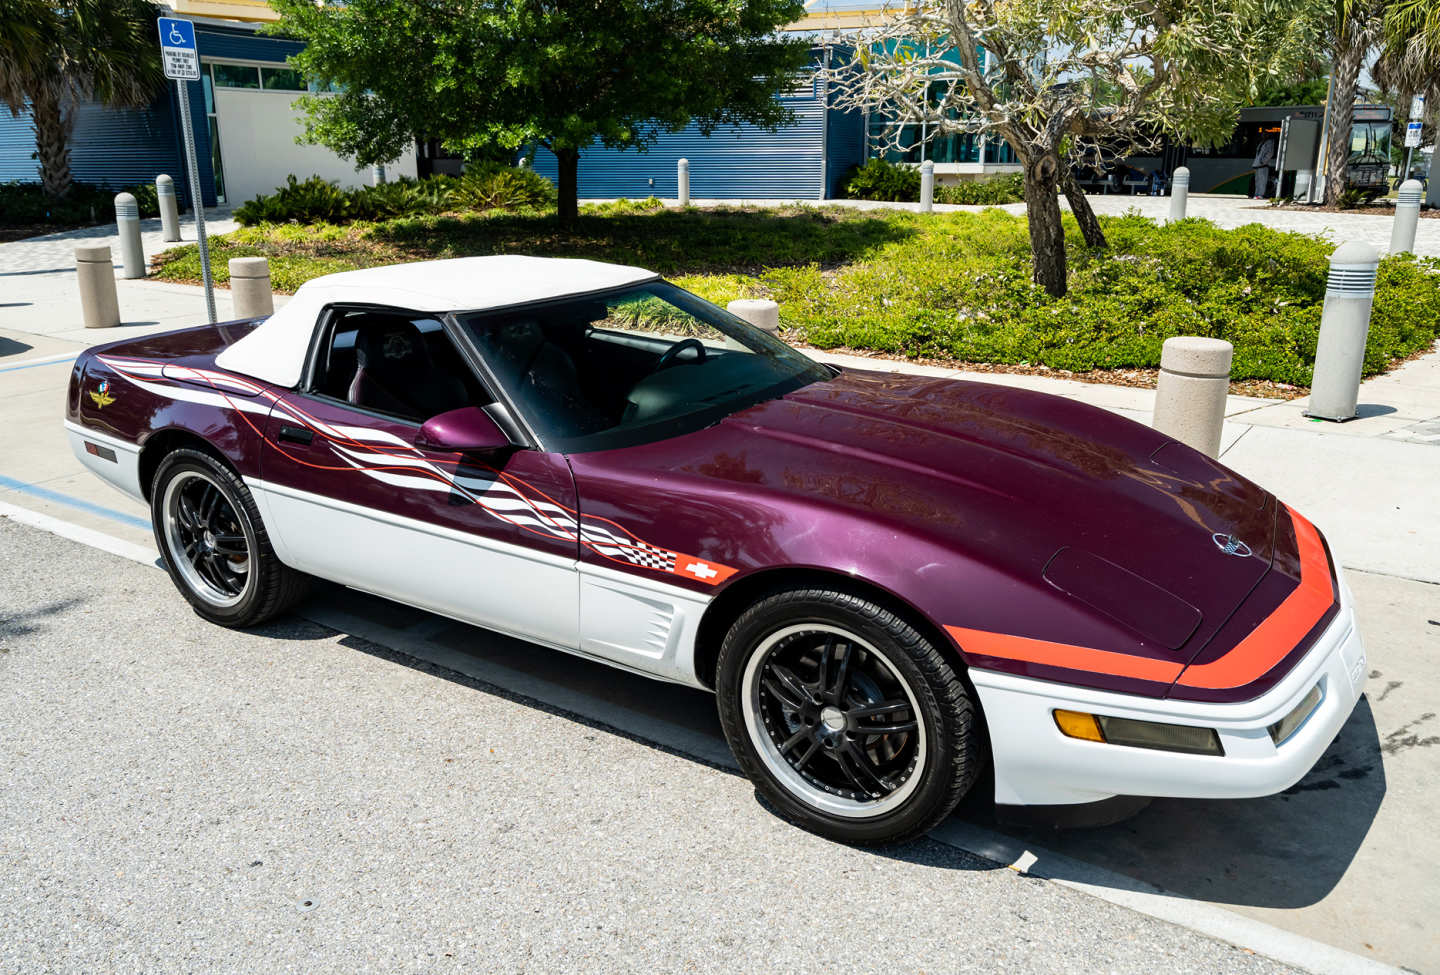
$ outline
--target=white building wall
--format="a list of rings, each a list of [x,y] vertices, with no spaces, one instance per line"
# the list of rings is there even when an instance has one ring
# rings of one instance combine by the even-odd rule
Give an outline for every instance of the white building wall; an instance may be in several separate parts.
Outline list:
[[[300,92],[216,87],[216,106],[227,202],[234,206],[273,191],[292,174],[303,180],[315,174],[346,187],[371,184],[373,180],[369,168],[360,169],[323,146],[298,144],[295,139],[304,132],[300,112],[291,106]],[[417,176],[415,154],[412,146],[399,160],[386,166],[386,177]]]

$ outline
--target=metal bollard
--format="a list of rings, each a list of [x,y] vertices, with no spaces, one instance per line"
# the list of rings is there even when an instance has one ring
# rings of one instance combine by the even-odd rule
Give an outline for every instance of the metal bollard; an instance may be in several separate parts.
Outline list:
[[[120,323],[117,294],[111,249],[108,245],[85,245],[75,247],[77,281],[80,293],[83,324],[87,328],[117,327]]]
[[[773,335],[778,335],[779,327],[779,306],[775,301],[760,299],[736,299],[726,304],[727,311],[745,320],[756,327]]]
[[[159,207],[162,224],[162,241],[173,242],[181,240],[179,225],[179,212],[178,203],[172,178],[165,174],[160,174],[155,180]]]
[[[1389,251],[1393,254],[1408,252],[1413,253],[1421,203],[1424,187],[1418,180],[1410,179],[1400,185],[1392,228],[1392,234]]]
[[[919,208],[921,212],[928,213],[933,212],[934,196],[934,161],[927,159],[921,163],[920,172],[920,189]]]
[[[1213,457],[1218,455],[1234,348],[1229,341],[1211,338],[1184,336],[1167,339],[1163,345],[1153,422],[1155,429]]]
[[[688,159],[680,158],[677,162],[677,201],[679,206],[685,207],[690,205],[690,165]]]
[[[1188,203],[1188,193],[1190,182],[1190,170],[1184,166],[1175,168],[1171,178],[1171,201],[1169,219],[1173,221],[1185,220]]]
[[[237,320],[266,317],[273,314],[274,308],[268,263],[268,259],[261,257],[231,258],[228,263],[234,316]]]
[[[1304,415],[1338,422],[1355,418],[1379,260],[1378,250],[1370,244],[1348,241],[1337,248],[1331,258],[1309,403]]]
[[[127,279],[144,278],[146,269],[139,223],[138,205],[134,196],[126,191],[116,195],[114,202],[121,260],[121,276]]]

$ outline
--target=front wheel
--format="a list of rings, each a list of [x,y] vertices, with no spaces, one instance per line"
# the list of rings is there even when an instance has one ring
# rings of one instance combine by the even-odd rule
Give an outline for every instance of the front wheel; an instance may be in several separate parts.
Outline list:
[[[273,551],[253,498],[245,484],[229,467],[207,453],[183,448],[166,455],[157,469],[151,492],[152,522],[156,541],[173,582],[202,618],[229,627],[251,627],[278,615],[304,595],[309,578],[282,564]]]
[[[740,616],[727,635],[718,662],[717,695],[720,718],[732,751],[757,788],[785,817],[817,833],[845,842],[880,843],[908,839],[933,827],[949,814],[975,781],[980,767],[981,747],[972,702],[956,672],[933,645],[898,615],[861,597],[837,591],[810,588],[768,596]]]

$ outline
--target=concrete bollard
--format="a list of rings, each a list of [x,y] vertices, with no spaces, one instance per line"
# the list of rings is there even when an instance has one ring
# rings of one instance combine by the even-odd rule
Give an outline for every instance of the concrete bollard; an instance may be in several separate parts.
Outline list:
[[[921,168],[919,208],[921,212],[928,213],[933,212],[934,196],[934,161],[928,159],[921,162]]]
[[[268,317],[274,312],[273,296],[267,259],[262,257],[231,258],[228,263],[234,315],[236,319]]]
[[[77,278],[81,301],[83,325],[87,328],[117,327],[120,323],[117,294],[111,249],[108,245],[85,245],[75,247]]]
[[[1188,193],[1190,182],[1190,172],[1188,167],[1181,166],[1176,168],[1172,174],[1170,191],[1171,199],[1169,219],[1173,221],[1185,220],[1188,203]]]
[[[677,202],[682,208],[690,205],[690,164],[687,158],[680,158],[677,162]]]
[[[1331,257],[1309,404],[1303,413],[1309,417],[1344,422],[1355,417],[1376,280],[1379,257],[1377,249],[1371,245],[1353,241],[1339,245]]]
[[[170,176],[162,174],[156,177],[156,188],[162,226],[162,240],[166,242],[181,241],[179,226],[179,209],[173,181]]]
[[[1421,203],[1424,187],[1418,180],[1410,179],[1400,185],[1392,227],[1392,235],[1390,243],[1390,253],[1395,254],[1408,252],[1413,253]]]
[[[1163,345],[1153,422],[1155,429],[1213,457],[1218,456],[1234,347],[1228,341],[1202,337],[1183,336],[1167,339]]]
[[[139,223],[138,205],[135,197],[131,193],[123,192],[115,196],[114,202],[121,260],[121,276],[127,279],[144,278],[146,269]]]
[[[774,301],[759,299],[736,299],[727,304],[727,311],[745,320],[751,324],[773,335],[778,335],[779,327],[779,305]]]

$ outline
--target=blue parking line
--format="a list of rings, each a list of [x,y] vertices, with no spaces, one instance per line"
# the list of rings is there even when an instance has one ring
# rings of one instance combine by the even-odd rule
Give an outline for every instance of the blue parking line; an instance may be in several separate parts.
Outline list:
[[[135,528],[148,531],[151,527],[149,521],[66,494],[0,475],[0,488],[10,489],[33,497],[66,505],[73,508],[102,516]]]
[[[0,367],[0,373],[53,365],[59,365],[66,364],[73,360],[78,353],[67,358],[63,358],[45,362],[32,362],[13,365],[5,367]]]

